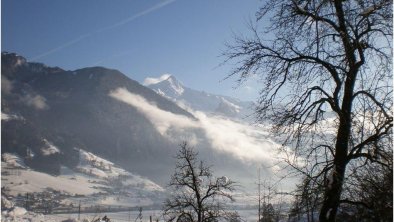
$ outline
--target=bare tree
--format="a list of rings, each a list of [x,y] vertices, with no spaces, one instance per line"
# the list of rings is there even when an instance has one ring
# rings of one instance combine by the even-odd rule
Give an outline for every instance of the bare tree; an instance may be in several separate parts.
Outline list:
[[[316,217],[315,216],[319,206],[318,204],[320,199],[322,199],[322,189],[318,185],[322,183],[317,184],[312,180],[308,177],[304,177],[302,184],[298,185],[294,195],[295,199],[291,210],[290,211],[290,215],[291,221],[299,221],[301,217],[306,216],[306,222],[314,222]]]
[[[384,150],[385,152],[381,152],[381,156],[388,161],[383,161],[387,164],[373,163],[362,167],[356,166],[350,166],[351,177],[345,185],[344,189],[343,208],[349,209],[349,211],[354,213],[351,215],[344,215],[349,222],[349,217],[353,221],[358,221],[362,220],[371,221],[393,221],[393,167],[392,163],[393,155],[392,148]],[[341,214],[347,214],[342,212],[341,212]]]
[[[201,222],[216,221],[220,218],[234,221],[237,216],[234,212],[226,211],[225,205],[227,201],[234,201],[230,191],[234,191],[235,183],[226,177],[215,178],[212,174],[211,168],[197,159],[198,153],[188,146],[185,141],[180,145],[180,149],[176,156],[177,161],[175,171],[171,178],[169,186],[172,191],[171,195],[164,204],[164,216],[167,221],[196,221]]]
[[[292,148],[286,161],[295,169],[319,186],[324,187],[324,196],[321,203],[319,221],[335,221],[339,205],[343,202],[342,195],[343,187],[350,173],[347,168],[350,163],[359,168],[369,163],[386,164],[381,154],[385,148],[393,146],[388,139],[392,133],[392,4],[392,0],[268,0],[257,13],[258,21],[267,21],[271,24],[261,33],[255,25],[251,25],[252,35],[244,37],[235,37],[235,43],[228,45],[228,50],[224,54],[230,60],[237,62],[237,67],[230,76],[237,75],[241,84],[252,75],[260,75],[263,81],[257,108],[258,120],[262,122],[267,120],[272,123],[274,132],[287,136],[283,144]]]

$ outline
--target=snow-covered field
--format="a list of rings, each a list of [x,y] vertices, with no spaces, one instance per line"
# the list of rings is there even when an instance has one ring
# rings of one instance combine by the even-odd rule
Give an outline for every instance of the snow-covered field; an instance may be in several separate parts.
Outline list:
[[[4,216],[3,214],[1,221],[4,222],[18,221],[25,222],[56,222],[61,221],[74,222],[89,222],[99,218],[103,218],[105,216],[111,220],[111,222],[135,221],[139,215],[139,211],[130,211],[111,213],[100,213],[74,214],[57,214],[47,215],[37,214],[30,212],[25,212],[22,214],[18,214],[14,216]],[[157,210],[142,210],[142,217],[141,221],[145,222],[150,221],[150,217],[152,217],[152,221],[163,221],[161,215],[161,211]],[[257,221],[257,210],[240,210],[236,212],[238,212],[244,222],[248,221],[253,222]],[[139,219],[137,221],[141,220]]]

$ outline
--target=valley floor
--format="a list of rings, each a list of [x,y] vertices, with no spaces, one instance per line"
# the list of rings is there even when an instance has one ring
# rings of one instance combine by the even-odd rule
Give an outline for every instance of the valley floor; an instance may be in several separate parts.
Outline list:
[[[134,221],[141,221],[138,219],[139,211],[123,211],[125,212],[107,213],[88,213],[79,215],[79,221],[78,218],[78,214],[53,214],[49,215],[37,214],[31,212],[27,212],[23,215],[7,216],[2,216],[1,222],[5,222],[17,221],[24,222],[59,222],[63,221],[72,222],[77,222],[92,221],[99,218],[106,216],[113,222]],[[162,221],[160,218],[161,211],[155,210],[153,211],[142,211],[142,221],[150,221],[150,217],[152,217],[152,222],[157,220]],[[239,213],[243,221],[257,221],[257,216],[255,210],[240,210]]]

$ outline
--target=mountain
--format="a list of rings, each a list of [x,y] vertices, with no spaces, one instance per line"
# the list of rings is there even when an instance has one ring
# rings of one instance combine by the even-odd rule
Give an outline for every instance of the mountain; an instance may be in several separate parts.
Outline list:
[[[206,112],[220,115],[231,118],[235,118],[245,120],[253,114],[253,102],[243,101],[231,97],[213,94],[196,90],[186,87],[172,75],[168,74],[164,74],[158,78],[146,78],[144,81],[144,85],[152,89],[159,94],[173,101],[191,108],[194,110]]]
[[[60,174],[63,167],[77,171],[81,158],[79,150],[84,150],[109,161],[128,171],[148,178],[161,185],[167,184],[174,167],[174,156],[181,140],[186,140],[196,147],[202,159],[215,166],[215,172],[237,180],[248,178],[253,179],[255,165],[248,159],[260,156],[265,158],[264,147],[272,144],[268,137],[246,125],[218,117],[212,118],[200,113],[199,116],[180,107],[172,100],[165,97],[129,78],[117,70],[95,67],[85,68],[71,71],[38,63],[31,63],[21,56],[11,53],[2,53],[1,81],[2,87],[1,109],[2,125],[1,153],[14,153],[21,157],[23,162],[29,168],[56,176]],[[172,77],[158,83],[160,85],[169,84],[172,90],[168,91],[163,87],[163,93],[181,95],[177,98],[188,98],[192,101],[201,101],[191,105],[212,112],[228,115],[239,115],[245,107],[244,103],[228,98],[188,89]],[[254,155],[246,149],[263,149]]]
[[[23,57],[12,53],[2,53],[2,102],[2,152],[16,153],[24,158],[27,165],[35,169],[58,175],[61,165],[72,168],[77,165],[79,156],[75,148],[87,150],[129,169],[144,175],[155,177],[162,182],[169,179],[163,177],[168,175],[169,168],[172,164],[172,156],[177,149],[176,145],[159,133],[148,118],[136,108],[113,98],[109,94],[114,90],[122,88],[136,94],[153,103],[162,110],[182,116],[194,119],[193,115],[178,106],[116,70],[107,69],[100,67],[85,68],[73,71],[67,71],[57,67],[48,67],[43,64],[27,62]],[[58,147],[56,153],[52,147]]]

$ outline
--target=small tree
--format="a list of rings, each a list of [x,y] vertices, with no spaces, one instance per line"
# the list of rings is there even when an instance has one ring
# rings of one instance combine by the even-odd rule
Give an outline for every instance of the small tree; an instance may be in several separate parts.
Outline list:
[[[230,192],[234,190],[234,182],[225,177],[217,178],[213,176],[211,167],[205,165],[204,162],[197,159],[198,153],[188,146],[186,142],[180,143],[180,149],[175,158],[177,161],[175,171],[168,186],[172,191],[171,196],[164,202],[164,216],[167,221],[196,221],[200,222],[215,221],[219,219],[232,220],[237,217],[236,213],[226,211],[225,202],[234,200]]]
[[[316,221],[316,218],[318,210],[321,205],[321,201],[323,196],[322,182],[320,181],[311,180],[310,177],[304,177],[302,184],[298,185],[294,195],[295,199],[291,210],[290,211],[290,216],[293,221],[300,221],[300,217],[306,217],[306,222],[312,222]]]
[[[262,217],[260,221],[261,222],[273,222],[277,221],[276,218],[276,213],[274,208],[272,204],[270,203],[265,204],[265,202],[262,207]]]

